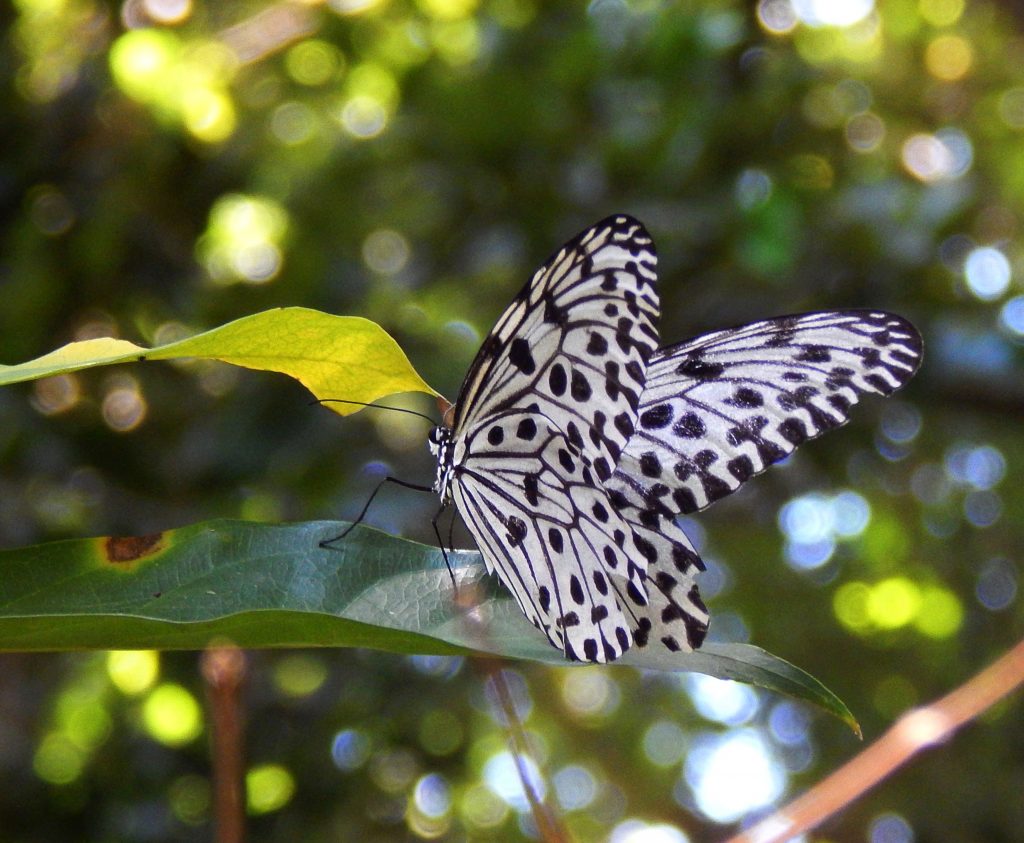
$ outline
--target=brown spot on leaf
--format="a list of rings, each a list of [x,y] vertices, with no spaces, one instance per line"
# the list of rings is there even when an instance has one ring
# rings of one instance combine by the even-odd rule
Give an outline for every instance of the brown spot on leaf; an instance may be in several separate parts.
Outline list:
[[[153,554],[161,548],[163,533],[154,533],[145,536],[129,537],[109,537],[104,542],[104,550],[107,561],[117,564],[128,563]]]

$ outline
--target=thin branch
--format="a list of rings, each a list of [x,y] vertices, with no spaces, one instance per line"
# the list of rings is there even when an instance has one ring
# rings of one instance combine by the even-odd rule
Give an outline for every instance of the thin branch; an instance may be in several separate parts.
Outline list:
[[[842,767],[784,808],[729,840],[725,843],[781,843],[818,826],[833,814],[847,806],[922,751],[949,740],[957,729],[976,718],[1024,683],[1024,640],[993,664],[944,697],[929,705],[908,711],[879,739]]]
[[[502,670],[502,660],[496,657],[482,654],[471,657],[470,661],[474,668],[485,675],[485,682],[491,683],[508,727],[510,747],[523,790],[530,806],[538,834],[545,843],[571,843],[572,839],[550,802],[540,796],[526,766],[525,757],[529,751],[529,744],[524,727],[518,715],[512,694]],[[457,587],[455,601],[459,607],[467,610],[463,616],[464,622],[473,627],[481,636],[486,634],[472,608],[480,604],[479,585],[469,586],[463,585]]]
[[[525,730],[519,718],[510,689],[498,661],[490,658],[480,660],[494,689],[508,725],[512,752],[520,780],[528,801],[541,838],[548,843],[569,843],[570,839],[566,829],[561,825],[557,816],[550,805],[539,795],[529,774],[524,757],[529,748]]]
[[[201,659],[201,672],[206,683],[211,723],[211,748],[214,784],[215,843],[243,843],[245,836],[243,777],[243,742],[244,720],[240,698],[241,686],[246,674],[245,654],[232,645],[214,645],[203,652]]]

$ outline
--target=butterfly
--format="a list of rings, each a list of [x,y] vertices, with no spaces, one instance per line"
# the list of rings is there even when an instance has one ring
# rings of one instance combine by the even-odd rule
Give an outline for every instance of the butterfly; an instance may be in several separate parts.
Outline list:
[[[438,462],[434,489],[445,504],[454,502],[488,566],[512,593],[527,618],[570,660],[611,663],[631,647],[689,651],[702,645],[710,618],[694,581],[703,563],[675,518],[699,510],[730,493],[808,440],[847,421],[849,410],[865,393],[890,394],[908,381],[921,362],[922,342],[917,330],[903,318],[876,310],[852,310],[783,316],[709,334],[659,349],[656,255],[652,239],[640,221],[616,214],[582,231],[549,259],[511,302],[477,352],[446,423],[431,430],[429,445]]]

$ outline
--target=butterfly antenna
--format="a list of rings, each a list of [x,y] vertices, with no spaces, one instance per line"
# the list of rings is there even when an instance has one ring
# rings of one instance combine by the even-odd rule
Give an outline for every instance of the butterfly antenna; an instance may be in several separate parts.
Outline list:
[[[434,425],[438,424],[432,417],[411,409],[345,399],[327,398],[318,398],[311,402],[311,404],[341,403],[377,409],[382,409],[400,412],[420,417]]]
[[[406,488],[418,491],[429,492],[433,491],[432,487],[415,484],[393,477],[389,475],[380,481],[369,497],[358,517],[340,534],[330,539],[320,541],[318,546],[324,549],[336,549],[329,546],[343,539],[358,525],[363,521],[371,504],[385,483],[391,482]]]

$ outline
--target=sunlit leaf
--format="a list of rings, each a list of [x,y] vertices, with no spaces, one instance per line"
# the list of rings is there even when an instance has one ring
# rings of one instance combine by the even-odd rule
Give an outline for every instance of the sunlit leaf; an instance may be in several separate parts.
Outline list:
[[[371,402],[394,393],[416,391],[436,395],[413,368],[396,342],[377,324],[364,318],[336,316],[301,307],[289,307],[254,314],[192,337],[149,349],[119,339],[100,338],[71,343],[24,364],[0,367],[0,385],[14,383],[104,365],[137,361],[191,358],[215,359],[252,369],[282,372],[298,380],[318,398]],[[358,410],[356,406],[332,403],[327,406],[343,415]]]

